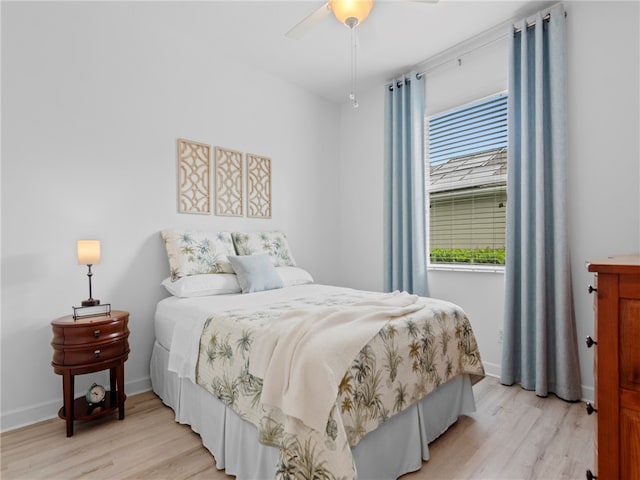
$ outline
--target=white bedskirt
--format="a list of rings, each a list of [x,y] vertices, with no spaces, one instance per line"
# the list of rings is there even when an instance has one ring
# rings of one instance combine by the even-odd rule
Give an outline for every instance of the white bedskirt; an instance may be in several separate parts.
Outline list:
[[[279,449],[259,443],[256,427],[242,418],[203,388],[186,378],[179,379],[177,374],[168,371],[169,352],[155,341],[150,366],[153,390],[165,403],[175,411],[177,422],[188,425],[201,436],[203,444],[215,457],[216,467],[241,480],[269,480],[274,478],[279,455]],[[352,450],[357,469],[359,480],[391,480],[409,472],[419,470],[423,460],[429,460],[428,444],[448,429],[457,419],[459,415],[476,411],[470,378],[463,376],[452,380],[427,396],[420,402],[394,417],[366,436]]]

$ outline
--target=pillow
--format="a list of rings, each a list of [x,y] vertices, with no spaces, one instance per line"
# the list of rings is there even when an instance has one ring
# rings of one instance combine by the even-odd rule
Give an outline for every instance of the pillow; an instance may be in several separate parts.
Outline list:
[[[268,254],[256,254],[258,255],[240,256],[230,256],[229,259],[236,273],[238,281],[243,293],[250,293],[273,289],[282,288],[283,284],[281,279],[277,273]]]
[[[309,272],[299,267],[282,266],[280,267],[276,267],[276,270],[281,279],[284,287],[291,286],[307,284],[314,283],[313,279]]]
[[[241,289],[236,274],[200,274],[202,275],[185,276],[174,281],[170,277],[164,280],[162,284],[172,296],[181,297],[192,297],[227,294],[240,293]]]
[[[244,256],[266,253],[270,256],[274,266],[297,266],[291,252],[285,234],[278,231],[273,232],[254,232],[244,233],[234,232],[231,234],[237,255]]]
[[[163,230],[161,233],[168,256],[170,268],[170,275],[173,281],[185,276],[202,274],[225,273],[234,273],[227,256],[235,254],[230,232],[222,232],[218,233],[176,230]]]

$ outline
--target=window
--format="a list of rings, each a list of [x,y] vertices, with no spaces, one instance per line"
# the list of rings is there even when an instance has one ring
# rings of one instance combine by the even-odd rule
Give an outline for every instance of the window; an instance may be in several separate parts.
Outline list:
[[[429,117],[427,121],[428,160],[427,177],[427,191],[429,195],[429,224],[430,264],[446,264],[503,265],[505,258],[507,145],[507,94],[501,94],[447,112]]]

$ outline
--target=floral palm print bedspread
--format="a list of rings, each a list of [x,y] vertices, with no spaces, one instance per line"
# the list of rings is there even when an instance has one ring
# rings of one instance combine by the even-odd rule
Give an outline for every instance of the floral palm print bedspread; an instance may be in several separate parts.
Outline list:
[[[352,304],[381,297],[385,294],[340,288],[337,293],[323,293],[250,309],[229,310],[211,315],[205,323],[202,333],[196,375],[196,381],[243,418],[258,427],[260,442],[280,448],[279,464],[274,467],[274,477],[284,479],[355,479],[357,475],[350,450],[368,433],[376,429],[380,423],[414,404],[439,386],[459,375],[469,374],[474,382],[482,378],[484,373],[477,344],[469,321],[464,311],[454,304],[429,298],[419,298],[425,307],[417,312],[388,322],[360,351],[341,380],[338,397],[328,419],[325,431],[316,431],[278,410],[261,405],[262,380],[249,374],[250,351],[257,332],[287,310],[300,310]]]

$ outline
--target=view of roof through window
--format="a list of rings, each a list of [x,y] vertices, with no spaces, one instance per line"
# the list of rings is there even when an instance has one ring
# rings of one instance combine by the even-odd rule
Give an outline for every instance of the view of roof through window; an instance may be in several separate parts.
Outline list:
[[[455,157],[443,163],[431,166],[430,173],[429,191],[434,192],[499,184],[506,184],[507,176],[507,147],[501,147],[477,153]]]

